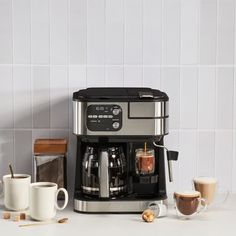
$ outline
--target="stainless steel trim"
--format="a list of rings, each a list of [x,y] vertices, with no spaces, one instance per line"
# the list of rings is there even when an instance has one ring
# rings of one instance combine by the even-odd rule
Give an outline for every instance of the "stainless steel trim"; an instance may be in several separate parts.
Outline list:
[[[162,101],[158,102],[130,102],[129,105],[130,110],[129,111],[129,116],[132,118],[140,118],[138,117],[147,118],[159,118],[166,117],[169,115],[168,110],[168,105],[167,107],[168,102],[165,102]]]
[[[167,199],[161,200],[151,200],[123,201],[86,201],[75,199],[74,200],[74,210],[79,211],[77,212],[97,213],[116,213],[123,212],[132,213],[142,212],[146,209],[147,209],[150,204],[159,204],[167,206]]]
[[[122,191],[122,190],[126,189],[126,186],[122,186],[118,187],[111,187],[109,188],[110,192]],[[99,188],[92,187],[82,186],[82,189],[88,191],[94,192],[98,192],[99,190]]]
[[[98,136],[117,135],[135,135],[156,136],[168,134],[168,128],[169,130],[168,123],[169,117],[152,119],[148,118],[138,119],[128,119],[128,102],[116,102],[118,103],[112,102],[94,102],[84,103],[76,101],[73,101],[73,130],[74,134],[79,135],[94,135]],[[122,110],[122,126],[120,130],[116,131],[91,131],[87,128],[86,123],[85,114],[86,116],[86,107],[90,105],[95,105],[98,104],[116,104],[120,106]],[[156,102],[155,106],[155,110],[157,110],[154,114],[162,114],[168,115],[168,102]]]
[[[98,172],[100,184],[100,188],[99,195],[101,198],[109,198],[109,162],[108,151],[104,150],[101,150],[99,154],[99,168]]]

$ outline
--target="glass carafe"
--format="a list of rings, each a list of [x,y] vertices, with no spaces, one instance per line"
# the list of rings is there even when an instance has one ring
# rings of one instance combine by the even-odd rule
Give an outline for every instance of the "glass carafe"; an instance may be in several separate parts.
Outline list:
[[[82,165],[82,189],[83,193],[91,195],[98,195],[99,193],[99,184],[98,167],[99,165],[97,152],[96,148],[88,146],[87,145],[84,155]]]

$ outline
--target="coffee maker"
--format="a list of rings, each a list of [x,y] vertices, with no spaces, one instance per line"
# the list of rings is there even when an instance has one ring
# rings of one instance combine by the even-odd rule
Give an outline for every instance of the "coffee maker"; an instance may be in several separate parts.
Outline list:
[[[73,132],[77,137],[77,150],[75,183],[74,200],[74,210],[78,212],[93,213],[136,213],[141,212],[150,205],[155,204],[166,206],[167,202],[165,167],[165,155],[167,158],[168,167],[169,173],[169,180],[172,181],[172,169],[171,164],[172,160],[177,160],[178,152],[174,151],[169,151],[164,145],[164,136],[168,134],[168,123],[169,119],[168,106],[168,96],[163,92],[149,88],[106,88],[87,88],[73,93]]]

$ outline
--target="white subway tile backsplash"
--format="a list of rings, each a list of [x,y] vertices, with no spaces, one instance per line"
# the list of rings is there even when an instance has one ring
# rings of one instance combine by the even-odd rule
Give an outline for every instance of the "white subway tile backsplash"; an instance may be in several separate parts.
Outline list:
[[[162,2],[164,6],[163,19],[163,27],[164,25],[163,34],[163,64],[170,65],[178,65],[180,61],[180,20],[181,0],[166,0]]]
[[[13,50],[12,43],[13,39],[12,30],[12,2],[8,0],[0,0],[0,17],[1,15],[0,24],[0,31],[1,29],[0,36],[0,64],[11,64],[12,62],[12,54]]]
[[[105,67],[93,66],[88,66],[87,69],[87,87],[104,87],[105,85]]]
[[[201,67],[200,69],[199,67],[198,82],[198,128],[203,129],[214,129],[216,126],[216,100],[215,102],[216,94],[216,69],[213,67]]]
[[[159,67],[149,67],[145,66],[147,67],[143,67],[143,87],[151,87],[156,89],[160,89],[161,85],[161,68]]]
[[[198,144],[197,148],[198,152],[197,161],[197,176],[214,176],[215,162],[215,132],[213,131],[199,131],[198,136]]]
[[[105,0],[98,1],[96,0],[91,0],[87,1],[87,63],[91,65],[97,65],[104,64],[105,62]]]
[[[139,66],[126,66],[128,67],[124,67],[124,86],[127,87],[141,87],[143,83],[142,82],[142,68]]]
[[[34,66],[33,68],[32,66],[32,71],[33,95],[32,93],[33,99],[33,127],[36,128],[49,128],[50,126],[50,71],[48,66]]]
[[[69,38],[70,46],[69,50],[70,60],[70,64],[86,64],[87,56],[86,57],[87,49],[87,0],[70,0],[69,2],[68,0],[69,8]]]
[[[31,5],[30,0],[13,0],[13,14],[13,32],[14,36],[13,45],[14,49],[13,54],[13,63],[17,64],[28,64],[30,63],[31,51],[30,47],[31,43],[30,38],[31,38],[30,34],[31,28],[30,30],[31,24]]]
[[[31,62],[34,64],[48,64],[49,62],[49,53],[50,45],[49,40],[50,42],[49,29],[50,29],[49,24],[49,0],[32,0],[31,3]]]
[[[33,142],[37,139],[44,138],[48,139],[46,138],[50,138],[50,130],[48,129],[33,129],[32,134],[32,145],[35,143]]]
[[[0,173],[1,177],[6,174],[9,174],[9,168],[8,166],[10,162],[15,168],[14,161],[14,131],[12,130],[0,130]]]
[[[131,0],[127,1],[124,1],[125,20],[124,25],[125,25],[125,29],[124,42],[125,40],[124,49],[124,63],[127,64],[141,64],[142,62],[142,30],[142,1],[140,0]]]
[[[68,176],[69,190],[73,191],[75,158],[76,154],[76,137],[72,132],[72,92],[89,87],[139,86],[156,88],[166,92],[169,97],[169,135],[165,136],[165,143],[169,149],[179,150],[179,161],[173,163],[175,183],[167,183],[169,193],[180,188],[190,188],[192,175],[214,175],[231,190],[236,192],[235,172],[236,168],[235,148],[236,112],[236,77],[234,58],[236,51],[235,38],[236,34],[235,15],[235,0],[131,0],[127,1],[111,0],[21,0],[0,0],[0,100],[0,173],[5,175],[8,162],[12,162],[18,171],[30,172],[32,146],[35,138],[55,138],[64,137],[69,138]],[[225,164],[222,168],[222,160]]]
[[[80,89],[84,89],[86,86],[87,81],[86,74],[86,68],[85,66],[73,65],[69,67],[69,105],[69,128],[72,129],[72,98],[73,92],[75,92]]]
[[[78,88],[82,88],[86,87],[86,68],[87,67],[83,66],[74,65],[69,67],[69,88],[71,89]]]
[[[180,140],[179,159],[178,159],[180,171],[180,182],[181,182],[179,187],[184,190],[188,189],[192,189],[192,178],[196,176],[197,153],[197,132],[195,131],[183,130],[181,131],[180,132]]]
[[[28,174],[32,176],[32,159],[33,161],[32,152],[32,131],[30,130],[15,130],[14,138],[15,148],[15,170],[17,173],[21,173]]]
[[[181,68],[180,73],[180,127],[186,129],[186,128],[190,129],[194,129],[197,128],[197,111],[198,89],[198,68],[194,67],[189,67],[187,68]]]
[[[67,48],[68,44],[68,1],[66,0],[51,0],[50,3],[50,52],[51,50],[50,56],[51,64],[63,64],[63,65],[67,64],[68,58]]]
[[[181,51],[181,64],[197,64],[198,62],[198,53],[199,23],[199,0],[181,0],[181,47],[180,45]]]
[[[55,139],[60,138],[67,139],[68,141],[69,137],[69,130],[67,129],[63,130],[65,129],[59,129],[61,130],[56,129],[56,130],[51,129],[50,132],[50,138]]]
[[[218,33],[217,38],[218,42],[217,53],[217,64],[233,64],[234,62],[234,38],[235,32],[234,34],[235,26],[235,1],[233,0],[219,0],[218,7]]]
[[[0,117],[0,128],[13,128],[13,85],[12,70],[12,66],[8,65],[0,65],[0,75],[1,75],[0,79],[1,83],[0,90],[0,112],[1,110]]]
[[[207,65],[216,63],[216,45],[217,39],[216,35],[217,31],[217,1],[215,0],[200,0],[200,53],[200,64],[205,64]]]
[[[69,109],[69,104],[68,77],[68,71],[66,66],[54,66],[51,68],[50,85],[50,127],[53,128],[68,128],[69,126],[69,113],[68,115]]]
[[[143,64],[147,65],[157,64],[161,64],[162,54],[162,4],[163,0],[150,0],[146,1],[143,1],[143,38],[142,36],[143,42]]]
[[[108,66],[104,69],[106,69],[105,80],[106,81],[105,85],[108,87],[122,87],[124,83],[124,67],[122,66]]]
[[[217,120],[217,128],[222,129],[232,129],[233,127],[233,103],[234,83],[234,69],[231,67],[221,67],[217,69],[217,91],[216,89],[217,95],[216,101],[217,103],[217,116],[216,114]]]
[[[15,128],[32,128],[32,113],[31,86],[31,70],[30,66],[25,65],[27,66],[14,66],[13,69],[13,76],[14,98],[14,124]]]
[[[232,151],[233,149],[233,142],[232,144],[233,138],[233,133],[231,130],[227,131],[223,130],[217,130],[215,134],[215,175],[219,181],[219,186],[225,188],[221,190],[227,190],[231,191],[232,177],[232,173],[233,155]]]
[[[105,43],[105,58],[106,64],[119,64],[117,65],[123,64],[124,58],[124,49],[123,51],[124,45],[124,1],[116,0],[106,0],[106,21],[105,36],[106,34]]]
[[[166,68],[162,68],[161,87],[161,89],[167,93],[169,97],[169,116],[171,117],[169,121],[169,125],[170,129],[179,129],[180,125],[180,75],[180,69],[175,67],[170,67]]]

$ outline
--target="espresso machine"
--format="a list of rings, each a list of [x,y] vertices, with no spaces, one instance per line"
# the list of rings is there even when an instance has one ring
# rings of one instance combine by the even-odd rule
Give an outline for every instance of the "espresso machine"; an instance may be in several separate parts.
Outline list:
[[[169,119],[168,106],[168,96],[163,92],[149,88],[111,88],[87,88],[73,93],[73,132],[77,137],[77,151],[75,185],[74,198],[74,210],[78,212],[91,213],[137,213],[141,212],[149,206],[155,204],[162,206],[166,206],[167,200],[165,166],[165,162],[168,162],[169,181],[172,181],[172,169],[171,165],[173,160],[177,160],[178,152],[174,151],[169,151],[164,145],[164,136],[168,134],[168,123]]]

